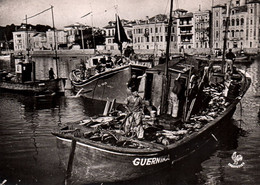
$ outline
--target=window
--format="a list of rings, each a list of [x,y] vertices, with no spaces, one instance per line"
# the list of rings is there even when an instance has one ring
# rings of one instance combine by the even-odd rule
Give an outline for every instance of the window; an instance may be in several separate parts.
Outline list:
[[[235,20],[233,18],[231,21],[231,25],[234,26],[235,26]]]
[[[234,37],[235,35],[235,31],[233,29],[231,32],[231,37]]]
[[[216,17],[218,17],[218,12],[216,12]]]
[[[161,42],[163,42],[163,36],[161,36]]]
[[[158,33],[158,28],[156,27],[155,29],[155,33]]]
[[[239,26],[239,19],[236,19],[236,25]]]
[[[241,18],[241,25],[244,25],[244,20],[245,19]]]
[[[216,38],[219,38],[219,33],[220,32],[216,31]]]
[[[216,21],[216,27],[218,27],[218,21]]]
[[[253,13],[253,9],[251,7],[250,12],[251,13]]]

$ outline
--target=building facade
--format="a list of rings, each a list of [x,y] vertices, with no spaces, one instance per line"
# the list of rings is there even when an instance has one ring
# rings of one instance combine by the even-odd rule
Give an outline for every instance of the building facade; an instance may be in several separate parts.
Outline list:
[[[34,46],[33,41],[33,37],[37,32],[35,30],[29,29],[27,30],[25,26],[26,25],[22,25],[17,31],[13,32],[13,36],[14,50],[16,51],[20,51],[31,50],[33,47]]]
[[[241,0],[233,0],[229,9],[227,5],[217,5],[213,7],[212,18],[212,29],[213,29],[212,33],[213,49],[221,49],[223,48],[225,32],[227,17],[229,19],[227,35],[227,48],[233,48],[236,50],[241,50],[246,48],[249,49],[256,48],[260,48],[260,0],[247,0],[249,1]]]
[[[63,30],[56,30],[54,33],[54,30],[49,30],[46,32],[47,44],[46,42],[48,49],[53,49],[51,50],[58,49],[58,44],[67,44],[67,32]],[[54,38],[56,37],[56,40]],[[57,48],[55,48],[56,46]],[[55,37],[54,36],[55,34]],[[56,42],[56,45],[55,43]]]
[[[33,50],[43,50],[47,49],[47,40],[46,33],[42,32],[40,33],[36,33],[33,37]]]
[[[194,33],[194,44],[195,48],[209,48],[210,46],[210,36],[211,31],[210,27],[211,23],[211,12],[208,10],[204,10],[206,11],[198,11],[193,13],[194,23],[194,28],[195,26]]]
[[[193,13],[189,13],[185,10],[181,9],[178,9],[174,11],[174,15],[177,19],[177,40],[178,50],[180,51],[183,49],[187,49],[194,48],[194,35],[195,31],[194,30]]]
[[[118,44],[116,43],[114,43],[115,29],[115,21],[110,21],[107,26],[104,27],[105,33],[105,49],[108,50],[118,50]],[[126,48],[126,46],[132,46],[132,39],[133,35],[132,30],[132,24],[134,23],[127,20],[122,19],[121,22],[127,36],[130,41],[129,43],[123,43],[123,48]]]
[[[154,55],[155,54],[161,54],[166,52],[166,49],[168,37],[167,35],[168,31],[168,22],[169,20],[166,15],[160,14],[144,21],[138,21],[133,27],[133,48],[136,50],[152,50]],[[171,28],[170,45],[170,49],[176,49],[177,45],[176,44],[176,22],[174,18],[173,25]]]

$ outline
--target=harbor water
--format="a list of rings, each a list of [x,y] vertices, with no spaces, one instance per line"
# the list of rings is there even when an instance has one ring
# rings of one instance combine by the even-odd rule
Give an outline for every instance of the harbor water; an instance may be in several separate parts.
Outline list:
[[[87,116],[91,116],[102,113],[106,103],[77,97],[69,96],[59,97],[52,101],[37,101],[31,96],[9,93],[0,90],[0,185],[3,181],[7,185],[64,185],[65,173],[61,166],[56,143],[56,139],[50,132],[60,124],[76,121],[83,119]],[[258,115],[260,104],[260,91],[259,87],[260,79],[260,60],[255,60],[251,65],[245,66],[246,65],[237,66],[248,72],[252,79],[252,83],[250,88],[241,102],[237,107],[234,117],[232,130],[228,133],[228,137],[224,139],[216,138],[217,148],[209,146],[207,146],[171,168],[142,178],[127,182],[110,183],[108,184],[141,185],[163,185],[176,184],[180,185],[219,184],[236,184],[251,185],[260,184],[260,119]],[[241,168],[232,168],[228,164],[233,162],[231,158],[233,152],[242,155],[244,164]]]

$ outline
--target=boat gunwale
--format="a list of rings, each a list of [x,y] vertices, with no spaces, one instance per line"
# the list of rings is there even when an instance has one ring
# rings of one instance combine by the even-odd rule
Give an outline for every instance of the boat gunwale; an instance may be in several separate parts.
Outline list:
[[[130,67],[139,67],[148,68],[147,66],[141,65],[132,64],[128,64],[128,65],[121,66],[107,71],[102,72],[90,77],[90,78],[84,80],[80,82],[77,82],[73,80],[70,81],[72,82],[74,86],[79,87],[85,86],[86,85],[100,78],[102,78],[112,74],[117,73]],[[73,71],[75,71],[74,69]]]

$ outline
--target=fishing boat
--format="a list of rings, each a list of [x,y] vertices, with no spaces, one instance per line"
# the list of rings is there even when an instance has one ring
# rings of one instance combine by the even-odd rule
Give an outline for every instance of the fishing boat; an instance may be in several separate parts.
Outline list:
[[[89,78],[83,80],[79,80],[79,75],[80,71],[74,70],[70,75],[70,79],[72,83],[74,92],[82,96],[87,98],[106,101],[116,99],[118,103],[123,103],[128,94],[126,84],[129,80],[131,78],[132,74],[136,74],[138,76],[142,76],[148,67],[144,65],[130,64],[120,66],[101,72],[89,77]]]
[[[117,111],[106,106],[103,116],[88,117],[80,121],[64,124],[51,133],[57,138],[57,146],[62,165],[66,171],[66,180],[76,184],[82,184],[124,181],[134,179],[154,173],[171,166],[187,157],[213,140],[217,143],[218,139],[230,122],[238,104],[249,88],[251,81],[250,77],[242,71],[235,69],[232,74],[224,74],[220,66],[201,66],[199,61],[196,66],[193,61],[180,60],[176,61],[171,61],[166,57],[166,62],[149,69],[145,70],[144,100],[151,103],[155,109],[142,116],[142,126],[144,129],[144,137],[140,139],[134,135],[128,136],[124,129],[125,120],[130,116],[122,111]],[[172,92],[175,87],[179,87],[178,106],[174,106],[169,101]],[[172,0],[171,5],[169,27],[171,27]],[[169,56],[169,41],[167,44],[166,55]],[[168,38],[170,38],[171,31],[168,31]],[[174,117],[171,112],[175,111]]]
[[[28,81],[23,83],[10,81],[0,81],[0,89],[17,92],[34,94],[37,93],[43,92],[47,90],[49,90],[55,92],[59,92],[60,90],[61,79],[55,79],[53,80],[39,80],[32,82],[34,81]]]
[[[131,60],[127,58],[122,57],[122,43],[129,41],[125,33],[124,29],[118,16],[117,15],[115,34],[115,41],[119,46],[121,53],[121,57],[116,58],[117,62],[115,61],[114,63],[120,62],[120,65],[116,64],[113,68],[106,68],[105,63],[110,56],[108,55],[97,55],[89,59],[83,64],[87,69],[87,75],[84,74],[85,78],[81,79],[82,72],[80,69],[74,70],[70,73],[70,79],[74,93],[83,97],[93,99],[106,101],[116,99],[118,103],[123,103],[128,94],[126,84],[129,80],[133,74],[140,76],[144,74],[146,69],[152,66],[152,60]],[[96,69],[97,65],[101,61],[103,62],[99,65],[104,65],[103,68],[104,70],[97,72]]]
[[[57,139],[57,146],[59,150],[59,154],[63,167],[67,169],[70,177],[75,182],[86,183],[94,183],[123,181],[138,178],[156,172],[177,162],[191,154],[207,143],[218,138],[228,124],[238,104],[250,85],[250,78],[246,76],[241,71],[232,78],[240,80],[235,80],[237,85],[240,86],[239,91],[230,101],[226,101],[223,97],[224,89],[219,86],[208,86],[201,91],[208,95],[207,98],[198,100],[203,101],[203,105],[209,105],[197,112],[196,103],[193,108],[185,115],[190,115],[188,119],[169,118],[161,116],[157,116],[158,125],[155,124],[152,116],[145,116],[143,122],[145,129],[146,136],[144,140],[126,137],[122,129],[120,129],[124,119],[123,115],[96,117],[88,118],[75,123],[70,123],[53,132]],[[147,71],[147,82],[152,78],[159,79],[163,77],[157,74],[165,66],[158,66]],[[160,94],[162,93],[160,90],[151,92],[147,89],[147,94],[155,106],[162,100]],[[189,70],[178,65],[174,68],[170,66],[170,76],[183,71],[181,78],[185,79]],[[155,88],[163,84],[152,80],[153,86],[151,87]],[[223,79],[217,75],[212,78]],[[191,102],[189,107],[193,107]]]
[[[63,79],[60,78],[48,80],[41,80],[35,79],[35,72],[34,65],[32,61],[28,62],[24,62],[24,57],[19,56],[17,57],[15,56],[16,65],[15,66],[14,72],[0,71],[0,89],[2,89],[15,92],[25,93],[29,93],[33,95],[36,93],[43,92],[47,90],[50,91],[58,93],[62,93],[64,92],[64,88]]]

